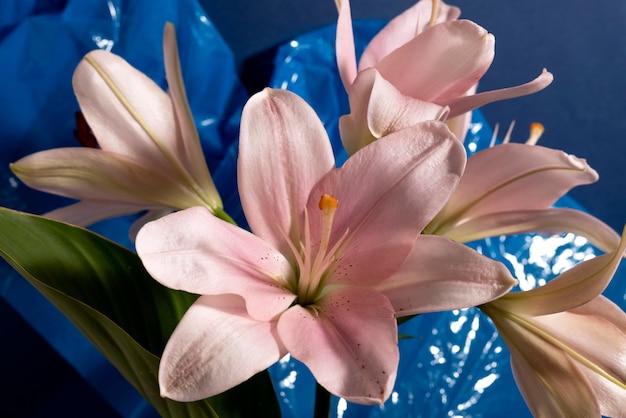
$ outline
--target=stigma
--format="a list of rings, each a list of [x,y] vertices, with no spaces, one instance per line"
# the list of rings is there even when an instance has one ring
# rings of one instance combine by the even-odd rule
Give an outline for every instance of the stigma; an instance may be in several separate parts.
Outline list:
[[[323,194],[320,199],[319,203],[318,204],[319,209],[323,211],[330,209],[336,209],[338,206],[338,200],[334,197],[331,195],[327,194]]]
[[[530,124],[530,133],[529,137],[526,142],[527,145],[535,145],[538,141],[542,135],[544,131],[544,126],[540,123],[535,122]]]

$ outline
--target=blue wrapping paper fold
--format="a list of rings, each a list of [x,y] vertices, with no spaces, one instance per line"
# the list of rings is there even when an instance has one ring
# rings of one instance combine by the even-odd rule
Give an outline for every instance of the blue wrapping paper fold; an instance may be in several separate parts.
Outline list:
[[[246,95],[236,76],[232,54],[195,0],[140,0],[132,1],[75,0],[48,2],[7,2],[0,14],[0,61],[0,79],[3,83],[0,99],[1,153],[0,180],[0,205],[38,214],[67,203],[64,199],[33,191],[18,183],[8,169],[8,163],[37,150],[65,146],[78,146],[72,135],[74,124],[73,114],[78,108],[71,89],[71,74],[82,55],[94,48],[110,49],[165,87],[161,43],[164,21],[172,21],[176,25],[184,77],[190,103],[210,167],[229,214],[245,226],[236,189],[237,134],[239,117]],[[333,416],[356,417],[405,416],[530,416],[512,378],[507,351],[489,321],[475,309],[425,315],[401,326],[401,333],[416,337],[401,341],[401,363],[395,392],[383,408],[349,405],[338,399],[333,400]],[[153,416],[153,411],[73,326],[3,262],[0,266],[0,293],[124,417]],[[294,39],[279,48],[270,85],[295,91],[313,105],[328,129],[339,164],[345,159],[337,129],[338,116],[348,112],[348,102],[335,66],[334,27],[330,26]],[[539,279],[552,277],[570,265],[577,256],[595,253],[595,249],[571,236],[548,238],[528,235],[473,243],[475,248],[506,263],[529,288],[537,285]],[[313,379],[307,369],[292,359],[285,359],[271,369],[285,417],[302,417],[312,410]],[[487,146],[493,132],[480,113],[476,112],[466,144],[470,153]],[[93,229],[129,246],[126,232],[134,217],[127,217],[97,224]],[[359,52],[385,22],[381,21],[355,22],[355,33]],[[625,307],[626,283],[623,267],[605,295]],[[539,251],[554,252],[554,258],[529,259]],[[565,197],[559,204],[577,208],[576,203]]]

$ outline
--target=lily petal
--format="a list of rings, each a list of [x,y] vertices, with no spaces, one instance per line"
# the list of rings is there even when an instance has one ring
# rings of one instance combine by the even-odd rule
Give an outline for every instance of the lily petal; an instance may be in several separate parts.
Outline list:
[[[424,31],[429,28],[432,11],[432,0],[423,0],[418,2],[391,20],[371,41],[365,49],[359,63],[359,71],[370,67],[374,67],[382,58],[409,41]],[[439,4],[437,16],[434,23],[437,24],[458,19],[461,13],[460,9],[456,7],[448,5],[442,1]]]
[[[552,74],[545,69],[542,72],[538,77],[527,83],[514,87],[506,88],[453,98],[450,100],[438,102],[441,104],[449,106],[450,110],[450,117],[454,117],[490,103],[497,101],[519,97],[532,94],[542,90],[551,84],[554,78]]]
[[[607,417],[624,418],[624,405],[626,405],[626,388],[614,384],[595,373],[591,372],[587,369],[583,367],[582,372],[584,373],[594,390],[600,407],[601,415]],[[625,368],[623,362],[621,365],[622,369]]]
[[[159,383],[162,396],[183,402],[200,400],[223,392],[239,384],[278,361],[286,352],[276,333],[276,322],[259,322],[253,319],[247,314],[243,298],[233,295],[201,296],[186,312],[169,340],[162,357],[159,369]]]
[[[75,225],[84,227],[106,219],[127,214],[135,213],[145,209],[145,205],[140,207],[135,205],[121,204],[102,202],[97,202],[82,201],[48,212],[43,216],[53,219]]]
[[[390,82],[403,94],[425,101],[441,104],[453,98],[464,95],[484,74],[490,66],[494,56],[494,37],[483,28],[470,21],[458,20],[436,25],[389,54],[375,65],[383,77]],[[410,68],[411,74],[407,74],[406,70]]]
[[[536,233],[548,235],[557,235],[569,233],[584,237],[601,250],[605,252],[613,251],[619,245],[620,237],[612,228],[597,218],[587,213],[578,210],[563,208],[552,208],[543,210],[530,210],[512,211],[497,213],[490,213],[469,219],[444,232],[446,236],[458,242],[468,242],[495,236],[528,233]]]
[[[585,261],[578,264],[545,285],[523,292],[511,292],[493,303],[502,309],[519,314],[528,315],[544,315],[566,311],[584,304],[590,301],[600,294],[610,282],[620,263],[626,249],[626,228],[619,246],[613,251]]]
[[[97,149],[87,148],[56,148],[35,153],[27,156],[12,164],[10,169],[28,185],[39,190],[80,200],[100,201],[120,204],[137,205],[144,209],[151,203],[155,206],[165,206],[175,208],[181,205],[189,207],[201,205],[204,203],[198,196],[174,178],[170,177],[167,170],[156,171],[120,154],[107,153]]]
[[[252,96],[244,108],[242,115],[238,167],[238,182],[243,209],[249,224],[254,233],[272,244],[285,255],[290,253],[285,237],[289,237],[294,242],[299,242],[302,231],[298,230],[298,223],[312,187],[335,166],[331,145],[323,125],[314,111],[305,101],[295,94],[285,90],[267,89]]]
[[[492,300],[509,291],[517,283],[503,264],[482,255],[467,246],[456,243],[444,237],[422,235],[416,239],[412,250],[398,272],[374,288],[389,298],[396,312],[396,316],[405,316],[428,312],[435,312],[476,306]]]
[[[331,292],[317,301],[315,307],[308,309],[299,305],[292,307],[279,318],[278,325],[278,332],[282,341],[293,356],[307,365],[319,383],[330,392],[349,401],[364,404],[382,404],[389,396],[394,384],[399,357],[397,342],[397,329],[392,307],[384,296],[374,290],[363,288],[342,288]]]
[[[359,73],[351,88],[351,93],[349,97],[351,113],[341,117],[339,127],[343,144],[346,152],[350,155],[377,139],[396,131],[424,121],[433,120],[442,121],[446,119],[448,112],[447,108],[429,102],[425,102],[402,94],[373,68],[369,68]]]
[[[595,348],[599,351],[595,354],[600,356],[598,365],[607,371],[611,371],[618,381],[621,381],[621,385],[616,384],[597,373],[593,372],[589,369],[583,367],[583,372],[589,380],[596,393],[603,416],[619,417],[623,415],[626,402],[626,341],[626,315],[616,304],[603,296],[599,296],[583,306],[570,311],[571,315],[576,318],[584,317],[593,319],[572,325],[578,328],[579,324],[590,327],[600,335]]]
[[[444,235],[465,220],[485,215],[509,211],[547,209],[559,198],[577,185],[588,184],[597,181],[598,175],[584,160],[560,151],[539,146],[509,143],[486,149],[471,156],[468,160],[466,169],[458,186],[443,210],[439,213],[427,229],[429,233]]]
[[[143,226],[149,222],[156,220],[169,214],[174,211],[168,210],[158,209],[154,209],[146,212],[136,220],[134,221],[129,230],[129,236],[132,242],[136,242],[136,237],[139,231]]]
[[[170,96],[179,126],[179,138],[176,142],[178,149],[176,154],[180,156],[184,167],[188,167],[191,174],[192,182],[199,182],[198,186],[199,190],[207,192],[210,207],[222,207],[222,203],[207,166],[194,120],[189,107],[183,80],[174,26],[169,22],[165,24],[163,40],[164,61]]]
[[[178,289],[197,294],[218,295],[231,293],[241,295],[246,301],[248,313],[258,320],[269,320],[289,307],[295,299],[295,295],[287,290],[294,277],[294,273],[285,257],[257,236],[215,217],[205,208],[197,207],[171,214],[156,221],[147,224],[138,232],[136,244],[137,252],[150,274],[158,281],[169,288]],[[224,240],[215,239],[215,237],[229,237]]]
[[[415,238],[448,198],[463,170],[465,158],[465,152],[461,144],[442,122],[425,122],[398,131],[378,140],[351,156],[341,168],[331,172],[314,187],[308,205],[308,213],[315,213],[320,195],[330,194],[340,202],[335,215],[330,245],[335,245],[345,231],[349,231],[342,253],[351,261],[346,275],[338,275],[334,278],[344,283],[354,281],[362,285],[376,283],[398,267],[409,251]],[[311,234],[316,240],[323,229],[321,217],[310,216]],[[367,188],[368,193],[362,193],[362,189],[354,186],[360,184]],[[375,263],[382,258],[386,263]],[[397,222],[401,216],[405,221]]]
[[[541,417],[559,417],[566,418],[576,416],[600,416],[600,409],[592,388],[579,368],[569,356],[563,354],[563,351],[528,329],[512,320],[506,320],[498,314],[490,315],[496,324],[511,353],[511,361],[514,374],[517,384],[534,416]]]
[[[167,94],[154,82],[117,55],[101,50],[96,50],[87,54],[77,67],[72,80],[75,93],[82,111],[102,150],[123,155],[132,160],[139,159],[155,171],[172,165],[172,161],[180,161],[182,149],[179,144],[172,102]]]
[[[351,13],[349,0],[335,0],[338,10],[338,17],[336,29],[336,46],[335,44],[337,62],[339,73],[345,89],[350,93],[350,87],[357,75],[357,65],[352,22]]]
[[[576,311],[563,312],[551,315],[536,316],[532,319],[546,332],[554,336],[561,343],[571,349],[582,365],[589,369],[589,374],[594,374],[604,378],[600,381],[606,381],[603,386],[610,385],[622,390],[622,399],[626,399],[626,347],[626,332],[605,316],[599,308],[610,307],[611,302],[605,298],[593,300],[590,306],[583,305]],[[621,323],[626,316],[622,311]]]
[[[470,126],[472,118],[472,111],[467,111],[469,112],[462,113],[454,117],[450,117],[448,112],[446,123],[449,128],[461,142],[464,142]],[[477,87],[477,83],[464,94],[467,96],[475,94]]]

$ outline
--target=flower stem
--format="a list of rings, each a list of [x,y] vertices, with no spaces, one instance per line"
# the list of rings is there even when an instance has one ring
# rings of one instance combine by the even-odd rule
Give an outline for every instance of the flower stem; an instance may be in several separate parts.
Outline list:
[[[331,394],[324,388],[318,383],[316,383],[315,402],[314,414],[314,418],[329,418],[330,416],[331,398]]]

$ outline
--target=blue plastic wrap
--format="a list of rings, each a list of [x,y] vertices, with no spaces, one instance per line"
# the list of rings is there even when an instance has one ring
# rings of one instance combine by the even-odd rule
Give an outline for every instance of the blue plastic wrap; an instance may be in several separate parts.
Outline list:
[[[232,200],[234,171],[231,164],[222,169],[218,167],[238,133],[239,112],[248,96],[236,77],[233,55],[195,0],[70,0],[62,1],[8,0],[0,4],[0,124],[0,205],[33,213],[41,213],[69,203],[64,199],[32,190],[20,183],[10,172],[8,164],[36,151],[64,146],[80,146],[71,132],[75,129],[74,112],[79,110],[71,85],[72,73],[83,55],[93,49],[107,49],[123,57],[164,87],[165,83],[162,44],[164,23],[169,20],[176,25],[183,75],[205,153],[211,169],[220,172],[225,200]],[[4,262],[0,260],[0,295],[5,298],[123,417],[155,416],[155,412],[71,323]],[[128,230],[133,216],[99,223],[93,229],[129,247]]]
[[[476,417],[493,418],[505,416],[514,418],[531,417],[530,413],[518,390],[512,375],[508,351],[489,319],[476,308],[422,315],[400,326],[399,333],[414,337],[400,340],[400,364],[395,388],[389,400],[381,407],[365,407],[334,398],[331,417]],[[338,162],[345,159],[338,132],[338,117],[349,112],[348,102],[336,66],[334,46],[335,26],[330,26],[296,38],[281,47],[276,57],[272,86],[292,90],[307,100],[317,111],[329,132]],[[580,261],[601,253],[581,238],[569,234],[561,237],[545,237],[537,235],[525,235],[488,239],[471,244],[480,252],[503,262],[520,282],[520,288],[526,290],[542,284]],[[276,383],[285,417],[300,418],[310,416],[314,398],[314,380],[306,368],[293,359],[286,358],[270,370]],[[481,113],[475,110],[465,145],[469,155],[489,146],[493,132]],[[380,21],[357,21],[354,26],[358,54],[384,24]],[[604,295],[626,309],[626,269],[622,266]],[[564,197],[556,205],[581,209],[571,198]]]

